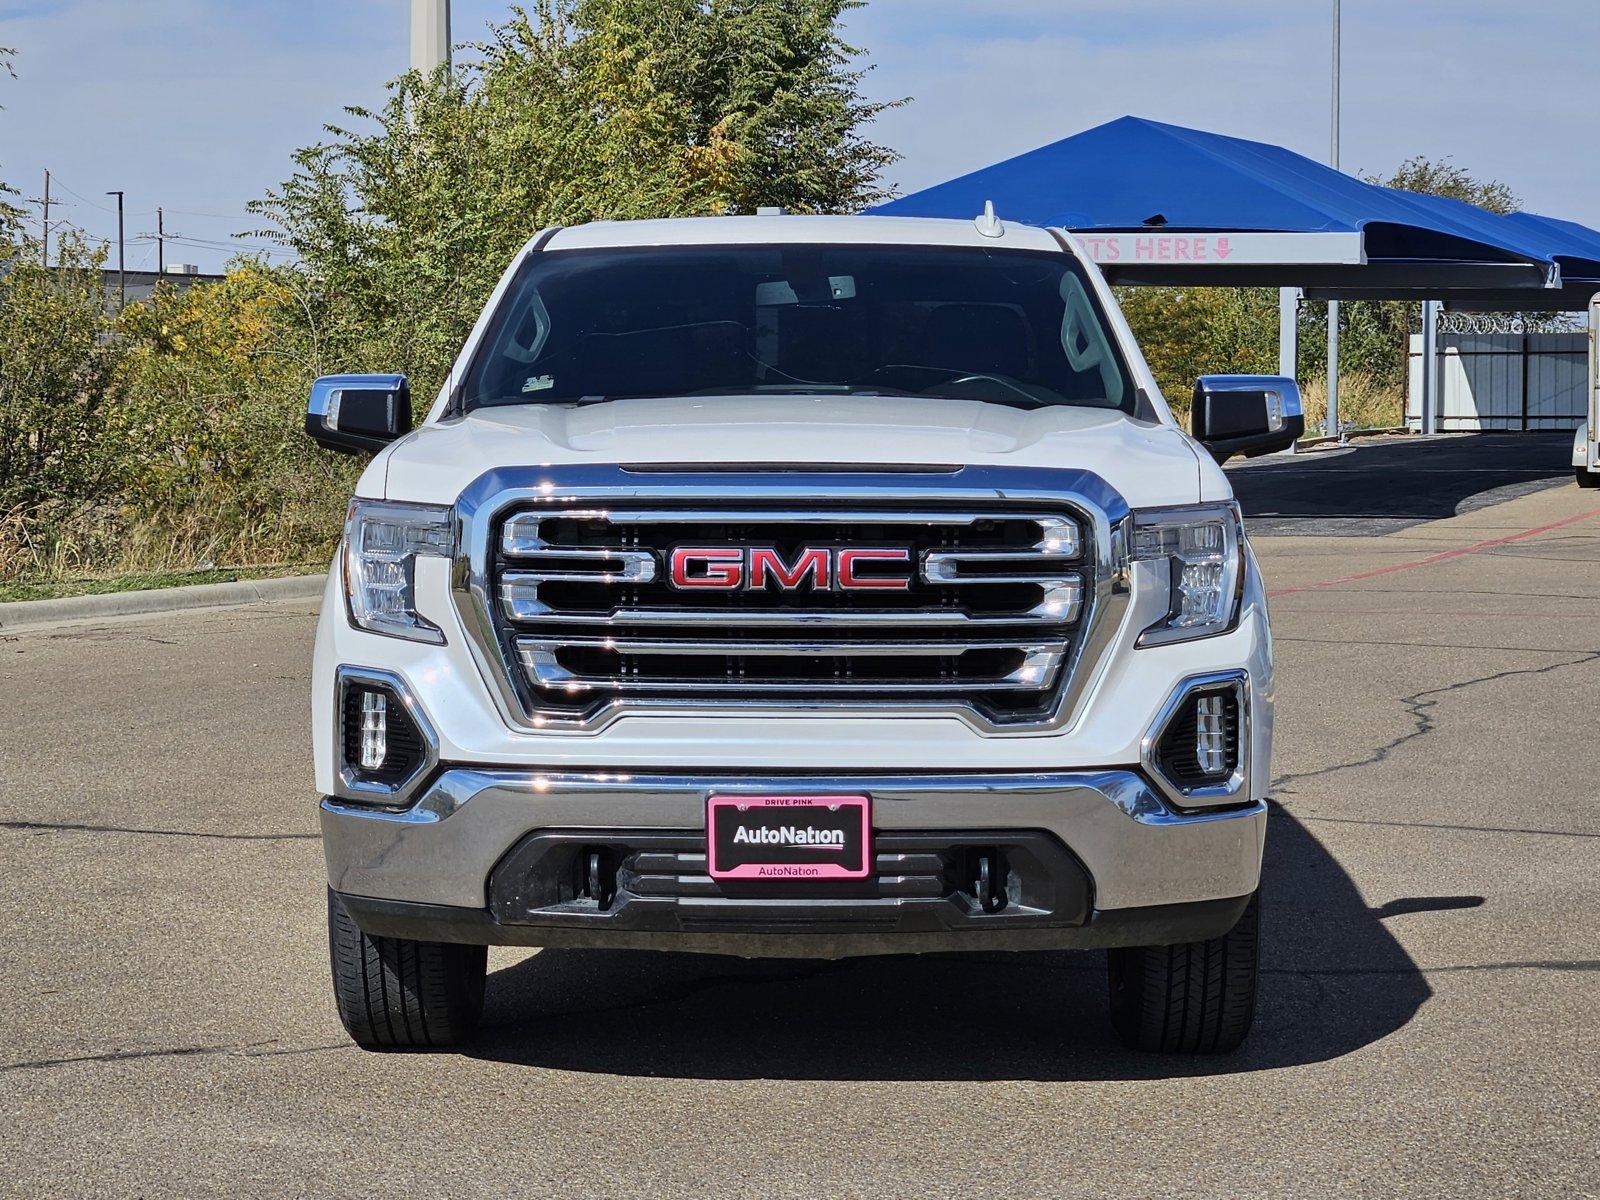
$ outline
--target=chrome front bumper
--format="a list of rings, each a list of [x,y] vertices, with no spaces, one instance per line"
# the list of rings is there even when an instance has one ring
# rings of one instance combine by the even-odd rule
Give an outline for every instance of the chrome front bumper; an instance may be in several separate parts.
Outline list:
[[[588,937],[484,925],[489,874],[522,839],[535,832],[604,831],[619,835],[704,829],[706,799],[712,794],[868,793],[873,799],[874,827],[881,833],[1043,832],[1071,851],[1090,878],[1094,922],[1128,909],[1159,913],[1174,907],[1220,905],[1253,892],[1258,884],[1266,819],[1265,804],[1187,814],[1172,808],[1140,774],[1124,770],[1037,774],[949,776],[705,776],[541,773],[522,770],[455,768],[442,772],[410,808],[390,812],[330,799],[322,802],[321,819],[330,886],[343,896],[371,901],[349,905],[370,932],[406,935],[405,914],[432,916],[413,927],[413,936],[541,945],[667,945],[667,940],[634,929],[628,937]],[[950,938],[832,937],[824,954],[949,948]],[[995,942],[977,928],[955,935],[958,942],[1019,948],[1103,944],[1075,929],[1037,930],[1021,941]],[[670,940],[670,946],[744,953],[796,953],[780,939],[693,938]],[[450,931],[449,913],[476,927]]]

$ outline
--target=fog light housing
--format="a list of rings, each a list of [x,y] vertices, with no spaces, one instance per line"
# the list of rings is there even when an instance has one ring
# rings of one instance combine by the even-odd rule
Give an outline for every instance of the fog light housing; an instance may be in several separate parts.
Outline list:
[[[391,672],[352,667],[340,667],[338,678],[338,767],[336,793],[344,797],[392,805],[405,799],[415,784],[423,782],[437,761],[437,738],[403,681]]]
[[[1142,757],[1148,773],[1173,802],[1184,808],[1195,803],[1224,803],[1243,798],[1247,791],[1249,742],[1248,681],[1241,671],[1186,679],[1163,708],[1144,741]]]

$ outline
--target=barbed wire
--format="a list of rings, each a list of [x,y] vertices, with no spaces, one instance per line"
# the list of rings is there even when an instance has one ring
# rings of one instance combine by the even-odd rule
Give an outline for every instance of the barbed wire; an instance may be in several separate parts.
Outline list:
[[[1572,313],[1496,312],[1447,311],[1440,313],[1438,329],[1441,333],[1482,336],[1580,332],[1586,327],[1582,315]],[[1420,312],[1410,326],[1410,332],[1422,332]]]

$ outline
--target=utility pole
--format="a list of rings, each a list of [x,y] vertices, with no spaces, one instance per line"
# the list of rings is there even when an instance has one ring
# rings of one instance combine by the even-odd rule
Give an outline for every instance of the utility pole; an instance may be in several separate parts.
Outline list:
[[[411,67],[427,76],[441,66],[448,66],[451,61],[451,0],[411,0]]]
[[[109,191],[105,194],[117,197],[118,230],[119,280],[119,311],[125,307],[126,297],[124,210],[124,191]]]
[[[158,221],[157,244],[157,256],[158,260],[157,269],[158,277],[164,276],[164,243],[165,239],[164,228],[164,213],[162,207],[156,209]]]
[[[1339,365],[1339,303],[1335,300],[1328,303],[1327,365],[1327,431],[1336,441],[1340,439],[1338,408]],[[1332,27],[1332,81],[1330,147],[1330,165],[1336,170],[1340,170],[1341,50],[1341,0],[1333,0]]]
[[[42,266],[49,267],[49,242],[51,197],[50,193],[51,177],[48,169],[44,173],[44,183],[42,199],[41,260]]]

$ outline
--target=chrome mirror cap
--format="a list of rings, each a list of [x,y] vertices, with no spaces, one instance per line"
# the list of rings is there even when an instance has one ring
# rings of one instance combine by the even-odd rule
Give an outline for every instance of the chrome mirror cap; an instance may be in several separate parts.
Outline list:
[[[343,453],[373,453],[411,431],[412,419],[408,384],[405,375],[387,374],[345,374],[320,377],[313,383],[308,401],[305,427],[307,434],[324,447]]]

